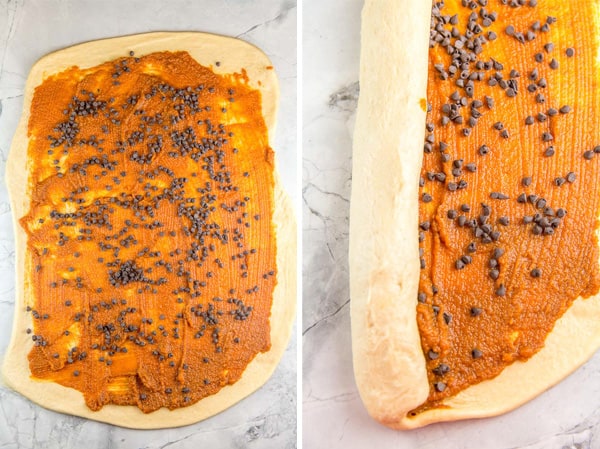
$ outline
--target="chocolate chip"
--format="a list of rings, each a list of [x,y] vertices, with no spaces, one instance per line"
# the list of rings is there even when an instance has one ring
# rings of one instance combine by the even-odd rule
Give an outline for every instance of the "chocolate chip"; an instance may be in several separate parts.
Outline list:
[[[443,382],[437,382],[433,384],[435,385],[434,386],[437,392],[443,392],[446,388],[446,384]]]
[[[566,105],[563,105],[559,110],[560,113],[565,114],[569,113],[571,110],[570,106]]]
[[[434,374],[435,374],[438,376],[442,376],[448,373],[450,370],[449,366],[446,364],[442,363],[432,370]]]
[[[449,325],[452,319],[452,315],[446,312],[443,313],[443,318],[446,325]]]
[[[472,317],[476,317],[480,315],[482,313],[482,309],[477,307],[472,307],[470,310],[470,314]]]

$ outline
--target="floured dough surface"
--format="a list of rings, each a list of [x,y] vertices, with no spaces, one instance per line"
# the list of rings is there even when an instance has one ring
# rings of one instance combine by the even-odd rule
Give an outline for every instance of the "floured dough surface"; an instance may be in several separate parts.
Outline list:
[[[557,322],[541,350],[525,362],[515,362],[504,369],[497,377],[472,386],[443,401],[442,405],[411,416],[409,412],[424,403],[428,397],[429,387],[416,319],[416,312],[419,272],[418,235],[418,186],[423,150],[428,67],[427,62],[431,4],[412,0],[390,1],[367,1],[363,10],[360,83],[361,87],[354,140],[350,240],[350,262],[352,333],[355,377],[364,404],[374,418],[393,428],[415,428],[435,422],[497,415],[515,408],[557,383],[590,358],[600,345],[600,300],[598,296],[577,300]]]
[[[27,189],[27,122],[34,89],[48,76],[72,66],[77,66],[83,69],[123,56],[125,52],[134,51],[137,57],[160,51],[186,50],[199,64],[210,67],[218,74],[240,73],[245,69],[251,86],[261,91],[263,115],[272,140],[274,133],[279,95],[276,76],[269,60],[260,50],[240,40],[211,34],[182,32],[178,33],[151,33],[90,42],[65,49],[46,56],[34,65],[27,80],[23,114],[15,135],[7,164],[7,180],[15,222],[17,269],[17,287],[15,315],[12,338],[3,365],[3,375],[8,385],[40,405],[54,410],[128,427],[149,429],[180,426],[199,421],[222,411],[257,389],[269,378],[280,359],[288,342],[295,314],[296,274],[296,226],[290,201],[281,186],[276,171],[275,177],[273,223],[276,234],[277,256],[277,284],[274,291],[270,322],[271,350],[257,355],[247,367],[240,380],[191,406],[173,410],[161,409],[149,414],[142,413],[137,407],[106,405],[96,413],[87,408],[80,392],[51,382],[41,382],[30,378],[27,356],[32,346],[31,337],[24,332],[31,324],[30,314],[26,313],[26,308],[34,300],[27,294],[26,235],[16,221],[30,209]]]

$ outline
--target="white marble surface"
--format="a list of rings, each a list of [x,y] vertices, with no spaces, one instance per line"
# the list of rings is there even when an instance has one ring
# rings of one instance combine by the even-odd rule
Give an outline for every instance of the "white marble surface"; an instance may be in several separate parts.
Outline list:
[[[152,31],[181,30],[207,31],[239,37],[262,48],[271,59],[280,79],[282,98],[275,146],[285,187],[293,198],[296,194],[296,0],[192,0],[184,1],[142,0],[0,0],[0,178],[0,328],[0,358],[9,342],[14,305],[14,248],[10,209],[4,179],[5,164],[12,137],[21,113],[23,88],[29,68],[40,57],[49,52],[80,42],[106,37]],[[135,431],[59,414],[40,408],[17,394],[0,385],[0,448],[14,449],[41,448],[79,449],[124,448],[182,448],[203,446],[213,448],[260,448],[287,449],[296,447],[296,340],[293,338],[273,377],[258,392],[219,415],[198,424],[176,429],[153,431]]]
[[[305,449],[411,448],[432,449],[436,448],[451,449],[468,448],[501,449],[515,448],[540,449],[600,449],[600,353],[560,384],[524,406],[508,414],[496,418],[437,424],[414,431],[392,431],[373,421],[363,408],[354,383],[351,356],[348,274],[348,215],[351,180],[351,135],[358,91],[359,35],[361,0],[313,0],[304,2],[303,94],[304,98],[303,135],[304,302],[303,307],[303,445]]]

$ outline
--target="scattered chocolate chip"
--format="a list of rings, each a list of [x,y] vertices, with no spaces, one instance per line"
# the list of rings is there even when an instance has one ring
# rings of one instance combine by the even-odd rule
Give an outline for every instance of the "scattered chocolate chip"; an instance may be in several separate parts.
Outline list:
[[[446,388],[446,384],[443,382],[437,382],[433,384],[435,385],[434,386],[437,392],[443,392]]]
[[[442,376],[448,373],[450,370],[449,366],[446,364],[442,363],[432,370],[434,374],[435,374],[438,376]]]
[[[482,313],[482,309],[477,307],[472,307],[470,310],[470,314],[472,317],[476,317],[480,315]]]
[[[510,223],[510,222],[509,218],[505,216],[502,216],[498,218],[498,223],[504,226],[508,226]]]
[[[571,110],[570,106],[566,105],[563,105],[559,110],[560,113],[565,114],[569,113]]]

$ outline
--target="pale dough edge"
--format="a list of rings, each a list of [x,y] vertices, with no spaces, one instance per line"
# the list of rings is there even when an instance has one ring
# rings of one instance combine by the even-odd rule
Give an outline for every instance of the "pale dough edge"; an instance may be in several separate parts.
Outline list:
[[[428,35],[421,32],[429,27],[430,6],[427,2],[403,0],[367,0],[362,13],[360,79],[360,91],[353,145],[352,193],[350,211],[350,248],[349,252],[352,340],[355,379],[362,399],[369,413],[376,419],[389,426],[398,426],[407,412],[424,402],[428,394],[428,383],[417,324],[415,304],[419,277],[418,234],[418,215],[407,211],[417,211],[418,181],[422,155],[413,149],[423,147],[414,143],[424,141],[425,111],[424,107],[427,78]]]
[[[42,406],[57,411],[130,428],[153,429],[182,426],[194,423],[219,413],[255,391],[268,380],[282,357],[290,338],[296,311],[296,224],[292,204],[282,185],[276,169],[275,179],[273,221],[276,233],[278,274],[271,313],[271,350],[258,354],[247,367],[240,380],[191,406],[170,411],[164,408],[149,414],[142,413],[137,407],[108,405],[97,413],[88,409],[80,392],[52,382],[43,382],[31,379],[27,357],[33,342],[24,330],[32,326],[30,317],[25,308],[31,298],[26,297],[25,265],[27,236],[18,223],[18,218],[24,215],[30,207],[27,192],[27,127],[34,88],[47,76],[74,65],[84,68],[100,64],[106,61],[126,56],[131,49],[138,56],[158,51],[187,50],[195,60],[221,74],[239,73],[243,67],[247,71],[251,86],[260,90],[262,95],[263,112],[271,143],[275,131],[279,92],[277,77],[267,56],[255,46],[234,38],[199,32],[156,32],[99,40],[73,46],[44,56],[32,67],[26,83],[23,112],[12,143],[7,163],[6,180],[10,196],[16,242],[16,269],[15,310],[11,340],[6,352],[2,369],[3,378],[10,387]]]
[[[436,422],[494,416],[512,410],[537,396],[569,375],[590,358],[600,347],[600,295],[585,299],[578,298],[558,321],[546,340],[544,348],[527,361],[511,364],[497,377],[470,387],[444,402],[445,407],[423,412],[412,419],[406,413],[425,401],[429,385],[424,370],[425,361],[416,329],[416,303],[419,257],[414,247],[417,240],[418,202],[417,185],[422,156],[423,133],[411,129],[426,123],[417,99],[426,97],[427,66],[421,60],[427,53],[420,38],[428,37],[430,10],[428,2],[405,0],[397,2],[366,0],[363,11],[361,61],[361,87],[354,140],[350,243],[350,262],[353,352],[356,381],[367,410],[375,419],[392,428],[412,429]],[[406,68],[422,81],[417,90],[406,81]],[[393,55],[384,53],[385,43],[401,41],[403,47],[392,45]],[[381,122],[391,112],[397,113],[400,106],[400,114],[395,123]],[[387,143],[386,150],[399,148],[399,154],[384,154],[381,141]],[[378,316],[378,331],[368,326],[372,316]],[[381,26],[388,21],[398,20],[394,27]],[[398,89],[390,85],[389,79],[402,86]],[[389,68],[389,58],[397,63]],[[419,15],[418,19],[409,16],[409,12]],[[399,37],[399,30],[410,30]],[[421,11],[420,4],[428,5]],[[395,279],[400,287],[392,285]],[[412,22],[417,28],[409,28]]]

